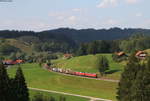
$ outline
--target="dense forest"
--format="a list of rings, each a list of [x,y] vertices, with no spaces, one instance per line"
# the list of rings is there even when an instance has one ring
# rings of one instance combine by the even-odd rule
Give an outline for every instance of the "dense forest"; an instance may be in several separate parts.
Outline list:
[[[25,31],[14,31],[4,30],[0,31],[0,37],[3,38],[16,38],[24,36],[32,36],[40,38],[42,41],[46,41],[48,39],[52,39],[64,41],[69,42],[70,42],[72,45],[73,41],[80,43],[81,42],[88,42],[96,40],[114,40],[119,39],[126,38],[136,33],[142,33],[148,35],[149,35],[150,31],[149,29],[135,29],[127,28],[123,29],[119,28],[101,29],[98,30],[94,29],[81,29],[79,30],[67,28],[59,28],[59,29],[43,31],[41,32]]]
[[[59,29],[39,32],[27,31],[19,31],[11,30],[13,31],[6,30],[0,31],[0,55],[4,56],[2,55],[8,56],[12,59],[20,58],[21,59],[30,60],[34,61],[34,58],[43,57],[44,61],[48,58],[56,59],[58,55],[55,55],[55,53],[72,53],[77,56],[90,54],[105,53],[112,53],[122,51],[129,53],[130,53],[137,50],[142,50],[149,49],[150,47],[149,42],[150,44],[150,38],[149,33],[150,35],[150,30],[146,29],[128,29],[112,28],[107,30],[105,29],[98,30],[92,29],[84,29],[78,30],[66,28],[61,28]]]
[[[142,34],[135,34],[130,37],[125,39],[115,40],[99,40],[86,43],[84,43],[80,44],[78,50],[77,48],[76,54],[80,56],[81,55],[93,54],[102,53],[113,53],[121,51],[123,51],[127,53],[131,53],[135,51],[143,50],[148,49],[150,48],[150,36],[149,36]]]

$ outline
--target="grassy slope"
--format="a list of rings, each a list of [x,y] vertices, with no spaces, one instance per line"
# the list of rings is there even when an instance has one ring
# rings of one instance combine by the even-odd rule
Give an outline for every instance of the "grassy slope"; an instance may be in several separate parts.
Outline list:
[[[147,50],[143,50],[148,53],[149,56],[150,54],[150,49],[145,49]]]
[[[115,100],[116,93],[117,83],[102,81],[93,80],[84,78],[74,77],[67,76],[55,73],[49,72],[46,70],[41,69],[37,64],[26,64],[22,65],[25,76],[27,80],[28,86],[36,88],[40,88],[43,89],[59,91],[71,93],[75,94],[79,94],[89,96],[98,97],[102,98]],[[8,71],[11,76],[14,76],[16,69],[17,68],[10,68]]]
[[[28,54],[32,53],[32,49],[31,46],[25,43],[18,40],[12,39],[7,39],[6,43],[7,41],[7,44],[9,44],[18,48],[22,50],[23,52],[28,53],[30,53]]]
[[[112,60],[112,55],[110,54],[98,54],[96,55],[91,55],[76,57],[72,58],[67,60],[68,59],[64,59],[54,60],[53,62],[57,67],[66,68],[70,68],[70,69],[79,71],[84,72],[94,72],[92,73],[98,72],[97,68],[96,67],[96,56],[99,55],[103,55],[107,57],[109,61],[110,65],[110,70],[107,72],[113,72],[111,73],[105,77],[107,78],[114,79],[118,79],[120,78],[120,74],[123,69],[124,65],[121,63],[117,63]]]
[[[57,100],[55,101],[59,101],[60,96],[62,96],[66,98],[66,101],[90,101],[88,99],[77,97],[65,95],[53,93],[42,92],[31,90],[30,91],[30,98],[33,99],[36,94],[42,94],[44,97],[48,98],[46,97],[51,97],[51,96],[55,98]]]

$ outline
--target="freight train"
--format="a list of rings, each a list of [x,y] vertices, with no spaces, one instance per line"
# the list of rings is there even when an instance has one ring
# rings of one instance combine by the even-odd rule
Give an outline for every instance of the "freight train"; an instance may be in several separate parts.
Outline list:
[[[49,70],[50,71],[62,73],[72,75],[81,76],[86,77],[97,78],[97,74],[95,73],[89,73],[81,72],[73,71],[69,69],[56,68],[48,66],[49,65],[45,64],[44,67],[45,68]]]

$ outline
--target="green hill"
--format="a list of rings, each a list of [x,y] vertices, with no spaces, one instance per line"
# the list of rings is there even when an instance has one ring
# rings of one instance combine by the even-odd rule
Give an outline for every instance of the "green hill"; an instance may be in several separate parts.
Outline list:
[[[55,66],[61,68],[71,69],[76,71],[85,72],[98,73],[98,68],[97,70],[96,63],[97,55],[101,55],[106,56],[109,61],[110,68],[111,69],[106,72],[108,73],[107,77],[113,79],[119,79],[120,75],[120,73],[123,69],[124,65],[123,63],[118,63],[112,60],[112,54],[99,54],[95,55],[88,55],[84,56],[74,57],[70,59],[60,59],[52,61],[54,65]]]
[[[22,51],[26,53],[32,53],[33,49],[32,51],[31,45],[28,44],[22,41],[14,39],[6,39],[7,44],[9,44],[15,47],[20,49]]]

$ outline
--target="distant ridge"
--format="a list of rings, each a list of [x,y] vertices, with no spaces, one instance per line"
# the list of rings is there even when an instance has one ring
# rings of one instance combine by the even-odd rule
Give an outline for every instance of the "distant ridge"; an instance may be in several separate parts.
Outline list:
[[[83,42],[89,42],[95,40],[113,40],[126,38],[134,34],[141,34],[150,35],[150,29],[134,28],[125,28],[123,29],[115,27],[116,28],[104,29],[79,29],[65,28],[61,28],[50,30],[43,31],[39,32],[29,31],[12,31],[6,30],[0,31],[0,37],[3,38],[15,38],[23,36],[34,36],[42,38],[53,39],[61,40],[70,39],[70,41],[73,40],[73,41],[78,43]]]

